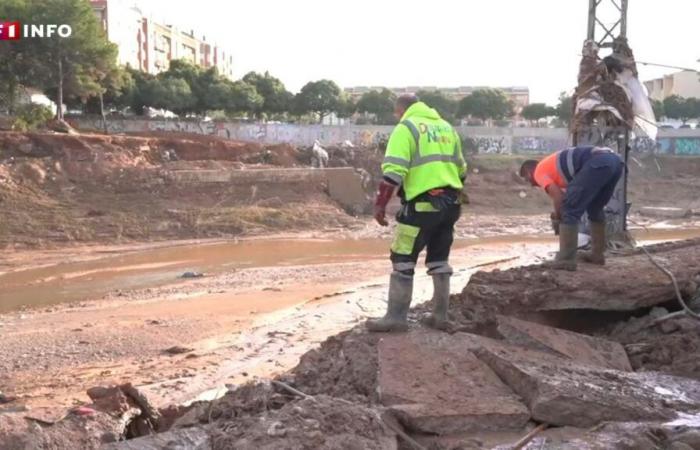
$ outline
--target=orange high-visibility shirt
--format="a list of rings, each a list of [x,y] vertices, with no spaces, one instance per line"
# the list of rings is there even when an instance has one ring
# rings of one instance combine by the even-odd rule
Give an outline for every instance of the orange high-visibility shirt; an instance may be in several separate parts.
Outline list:
[[[552,183],[562,189],[566,189],[566,184],[560,174],[558,167],[559,151],[548,156],[539,162],[534,172],[534,180],[540,187],[546,190]]]

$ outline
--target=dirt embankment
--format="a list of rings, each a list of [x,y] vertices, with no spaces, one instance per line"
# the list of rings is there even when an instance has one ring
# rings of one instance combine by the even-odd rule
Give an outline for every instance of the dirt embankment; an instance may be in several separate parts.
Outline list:
[[[263,183],[247,185],[228,185],[221,183],[177,183],[168,175],[181,170],[239,170],[299,166],[299,151],[287,145],[265,147],[252,143],[244,143],[212,138],[150,137],[84,135],[74,136],[40,133],[0,133],[0,214],[3,218],[0,234],[0,246],[36,247],[75,242],[111,242],[235,236],[284,230],[291,231],[310,228],[349,227],[356,221],[330,200],[323,184],[297,182]]]

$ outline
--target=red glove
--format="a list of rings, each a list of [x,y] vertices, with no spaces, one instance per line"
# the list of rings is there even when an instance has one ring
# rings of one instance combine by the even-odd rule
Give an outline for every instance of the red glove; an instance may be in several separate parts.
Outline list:
[[[393,195],[396,187],[395,185],[390,183],[385,180],[382,180],[379,185],[374,206],[374,219],[382,226],[388,226],[388,223],[386,219],[386,206]]]

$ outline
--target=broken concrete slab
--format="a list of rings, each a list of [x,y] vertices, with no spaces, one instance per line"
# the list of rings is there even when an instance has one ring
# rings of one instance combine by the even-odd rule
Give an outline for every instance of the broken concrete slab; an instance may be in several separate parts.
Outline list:
[[[689,209],[685,208],[667,207],[641,207],[639,211],[641,215],[658,218],[670,219],[674,219],[687,218],[692,216],[693,211]]]
[[[479,272],[474,274],[460,296],[454,299],[452,309],[458,308],[463,316],[476,322],[494,321],[496,315],[522,316],[536,312],[574,310],[632,311],[674,301],[676,297],[673,285],[665,274],[652,264],[644,253],[638,252],[627,256],[609,258],[605,267],[581,263],[575,272],[550,270],[540,265],[519,267],[503,271]],[[672,245],[655,246],[649,249],[657,260],[675,275],[683,295],[692,296],[697,288],[695,280],[700,273],[700,239],[695,239]]]
[[[493,371],[467,350],[479,346],[463,333],[453,335],[422,330],[409,333],[384,337],[378,344],[378,356],[379,364],[378,387],[381,402],[393,410],[409,430],[417,432],[447,434],[472,430],[521,429],[529,419],[528,410],[517,395],[501,381]]]
[[[582,364],[625,371],[632,371],[631,365],[623,346],[616,342],[585,335],[504,316],[497,316],[498,328],[499,333],[504,336],[507,341],[511,343],[569,358]]]
[[[496,372],[504,382],[525,399],[534,420],[560,426],[590,427],[605,421],[649,421],[674,419],[679,412],[700,412],[700,382],[653,372],[624,372],[587,366],[553,355],[510,345],[494,343],[484,346],[476,351],[477,356]]]

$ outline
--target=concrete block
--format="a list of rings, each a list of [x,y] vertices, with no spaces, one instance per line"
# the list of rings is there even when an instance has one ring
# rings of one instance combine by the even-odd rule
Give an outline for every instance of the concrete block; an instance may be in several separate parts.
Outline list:
[[[511,343],[554,354],[571,359],[582,364],[624,371],[633,371],[624,348],[618,343],[585,335],[504,316],[497,316],[498,324],[498,331]]]
[[[508,345],[485,345],[476,351],[476,355],[497,373],[502,380],[524,399],[534,420],[560,426],[591,427],[604,421],[646,421],[667,420],[675,418],[679,412],[695,412],[700,410],[700,382],[693,380],[652,372],[624,372],[587,366],[546,353]]]
[[[451,336],[446,334],[422,330],[404,334],[387,336],[381,340],[378,347],[379,369],[378,382],[381,402],[393,410],[409,430],[424,433],[449,434],[474,430],[521,429],[530,418],[526,405],[499,379],[497,375],[467,349],[479,347],[478,341],[471,341],[469,335],[459,333]]]

